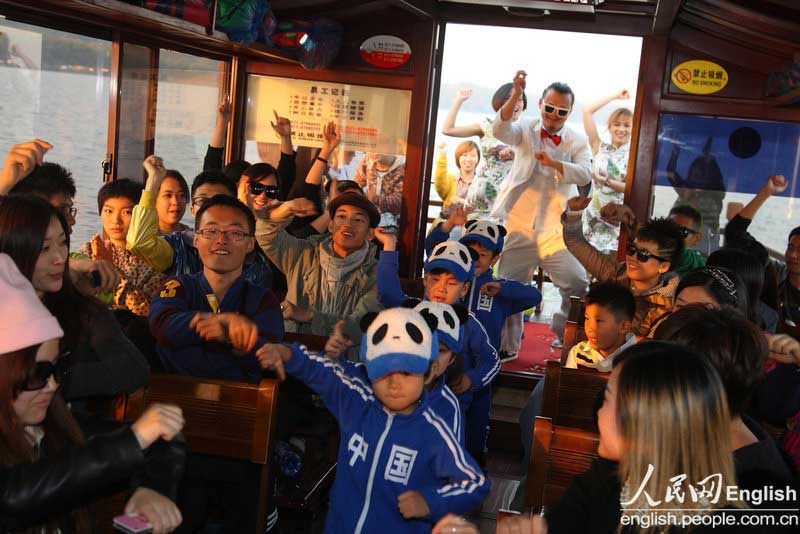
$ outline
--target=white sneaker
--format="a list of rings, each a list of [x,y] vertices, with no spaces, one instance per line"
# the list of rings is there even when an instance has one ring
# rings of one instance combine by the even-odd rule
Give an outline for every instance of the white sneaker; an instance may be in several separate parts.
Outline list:
[[[502,350],[499,354],[499,361],[502,363],[512,361],[518,358],[518,354],[515,352],[510,353],[503,351]]]
[[[550,346],[552,349],[556,349],[564,347],[563,346],[563,342],[561,339],[557,338],[555,339],[554,339]]]

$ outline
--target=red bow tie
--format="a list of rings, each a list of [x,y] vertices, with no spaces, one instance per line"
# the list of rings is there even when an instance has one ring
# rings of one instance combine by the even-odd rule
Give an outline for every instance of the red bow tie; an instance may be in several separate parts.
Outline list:
[[[561,143],[561,139],[560,135],[554,134],[552,135],[548,133],[545,129],[541,129],[541,135],[540,133],[541,139],[551,139],[553,143],[557,146]]]

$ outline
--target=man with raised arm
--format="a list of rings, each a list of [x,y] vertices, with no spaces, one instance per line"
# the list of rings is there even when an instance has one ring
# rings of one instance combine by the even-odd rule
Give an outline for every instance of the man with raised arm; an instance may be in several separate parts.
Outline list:
[[[591,180],[591,153],[586,136],[571,129],[565,124],[573,108],[575,97],[568,85],[556,81],[545,88],[539,101],[541,119],[521,118],[517,122],[512,121],[515,107],[525,88],[527,73],[519,70],[514,78],[511,96],[499,111],[493,123],[493,133],[497,139],[511,146],[516,154],[511,172],[496,200],[492,215],[504,220],[508,232],[502,257],[498,265],[498,276],[529,284],[537,266],[541,266],[560,290],[562,301],[560,310],[553,314],[551,329],[562,340],[571,296],[583,296],[588,285],[585,270],[566,248],[561,235],[560,217],[569,198],[577,194],[577,187],[589,184]],[[503,351],[510,357],[519,350],[522,328],[522,313],[507,318],[503,336]]]

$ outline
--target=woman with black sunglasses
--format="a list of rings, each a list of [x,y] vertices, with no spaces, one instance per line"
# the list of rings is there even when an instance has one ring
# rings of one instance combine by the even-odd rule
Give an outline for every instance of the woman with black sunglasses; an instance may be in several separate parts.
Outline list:
[[[86,506],[90,500],[123,489],[133,476],[137,487],[123,511],[139,515],[152,524],[154,532],[170,532],[181,523],[181,515],[174,503],[164,495],[174,494],[183,469],[185,452],[182,446],[163,442],[153,445],[160,438],[170,440],[182,429],[183,421],[181,410],[177,406],[153,405],[132,426],[103,424],[111,433],[93,436],[89,439],[71,414],[58,389],[68,370],[59,354],[59,340],[64,334],[58,322],[41,302],[31,285],[8,255],[0,253],[0,315],[4,318],[0,331],[0,530],[66,534],[92,531],[92,516]],[[144,451],[154,445],[146,460]],[[83,428],[100,428],[95,424]]]

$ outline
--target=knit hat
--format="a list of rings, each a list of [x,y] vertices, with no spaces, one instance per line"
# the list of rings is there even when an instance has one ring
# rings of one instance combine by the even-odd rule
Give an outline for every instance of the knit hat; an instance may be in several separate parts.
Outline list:
[[[442,302],[422,301],[413,308],[422,314],[426,313],[436,317],[437,321],[436,331],[439,341],[443,343],[455,353],[460,353],[463,347],[464,329],[464,325],[468,319],[469,313],[465,307],[457,304],[451,305]]]
[[[459,282],[466,282],[474,277],[474,268],[473,263],[476,253],[461,243],[456,241],[446,241],[434,247],[424,266],[424,271],[429,272],[437,268],[442,269],[453,274]]]
[[[419,312],[409,308],[388,308],[377,314],[373,312],[364,316],[361,321],[361,326],[365,333],[362,337],[360,360],[365,363],[369,380],[377,380],[390,373],[399,371],[417,374],[425,374],[428,370],[431,360],[438,355],[438,338],[436,332],[436,320],[433,316]]]
[[[472,242],[477,243],[496,254],[502,252],[504,244],[504,237],[507,232],[504,226],[485,220],[470,220],[465,225],[466,232],[459,241],[465,244]]]
[[[36,294],[30,282],[23,276],[10,256],[4,253],[0,253],[0,317],[4,318],[0,322],[0,354],[10,353],[25,348],[40,344],[46,341],[63,337],[63,332],[57,320],[42,303]]]

